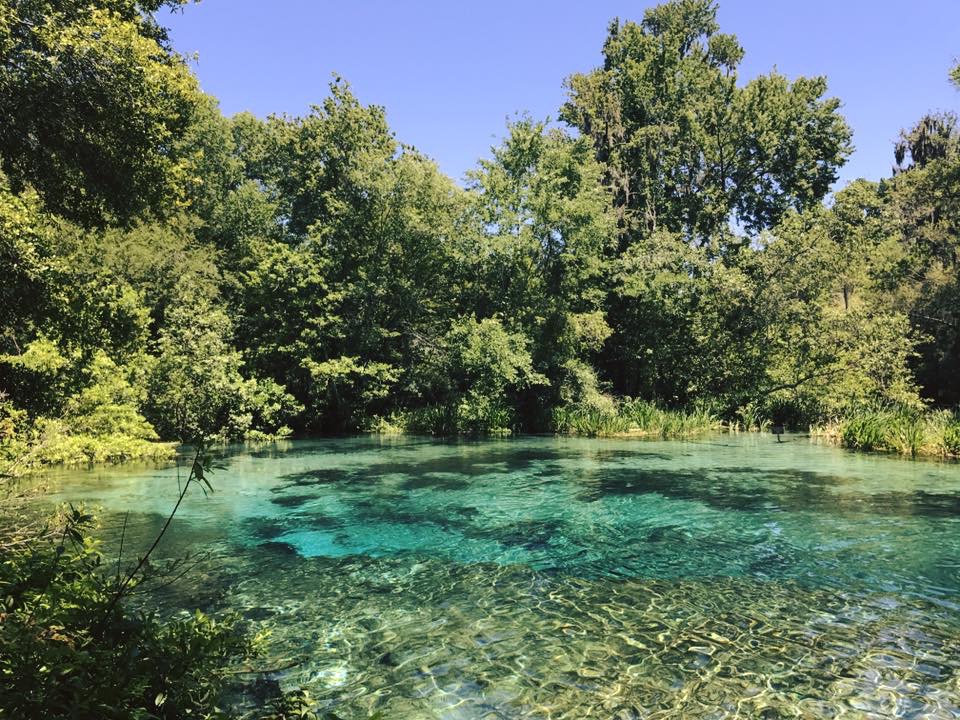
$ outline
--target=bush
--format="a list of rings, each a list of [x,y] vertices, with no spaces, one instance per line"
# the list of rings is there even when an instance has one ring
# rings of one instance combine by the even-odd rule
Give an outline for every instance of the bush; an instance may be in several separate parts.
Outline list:
[[[174,456],[175,445],[121,434],[103,435],[75,434],[71,431],[65,422],[51,419],[40,419],[31,430],[29,448],[22,459],[31,469],[54,465],[75,465],[93,463],[117,463],[132,460],[169,460]]]
[[[115,463],[133,460],[162,461],[171,459],[175,453],[175,444],[160,442],[121,434],[95,435],[76,433],[65,421],[46,418],[40,418],[32,423],[17,411],[10,411],[0,404],[0,476],[17,476],[53,465],[77,465],[95,463]]]
[[[151,718],[212,717],[220,691],[227,678],[226,665],[253,652],[255,642],[245,635],[235,616],[216,620],[200,613],[164,622],[151,613],[133,615],[112,601],[117,581],[104,570],[103,558],[89,533],[93,526],[93,517],[70,507],[44,523],[25,523],[22,514],[8,515],[0,532],[0,680],[1,709],[12,718]]]

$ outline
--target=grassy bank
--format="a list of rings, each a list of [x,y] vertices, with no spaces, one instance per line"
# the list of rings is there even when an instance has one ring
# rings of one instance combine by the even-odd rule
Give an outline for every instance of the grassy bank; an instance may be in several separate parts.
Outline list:
[[[923,412],[893,409],[859,413],[833,422],[811,428],[811,435],[855,450],[892,452],[914,457],[921,456],[960,457],[960,413],[945,410]]]
[[[18,477],[50,467],[113,464],[135,461],[146,462],[162,462],[174,459],[180,442],[159,440],[151,427],[142,433],[132,434],[118,431],[99,433],[78,431],[73,425],[61,420],[41,418],[33,422],[22,421],[16,424],[0,416],[0,478]],[[224,437],[214,438],[213,443],[245,442],[250,443],[273,443],[290,437],[290,429],[283,428],[275,433],[250,430],[238,438]]]

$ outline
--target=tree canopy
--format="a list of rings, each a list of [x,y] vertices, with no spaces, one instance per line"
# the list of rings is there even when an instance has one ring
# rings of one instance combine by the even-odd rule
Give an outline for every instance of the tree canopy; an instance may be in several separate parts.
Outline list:
[[[676,0],[648,10],[640,23],[612,21],[603,50],[603,66],[568,78],[569,98],[560,116],[594,142],[598,160],[604,164],[622,216],[624,242],[629,243],[660,230],[683,234],[688,240],[705,243],[725,231],[733,218],[749,233],[772,229],[788,209],[801,211],[820,203],[837,177],[836,172],[851,152],[851,132],[839,112],[840,100],[824,97],[827,87],[825,78],[798,78],[792,81],[775,72],[739,85],[737,68],[745,53],[733,35],[720,33],[713,0]]]
[[[520,115],[461,187],[392,133],[385,108],[364,104],[340,76],[304,117],[222,115],[153,17],[161,2],[44,0],[0,4],[0,264],[0,390],[5,416],[23,432],[54,419],[79,433],[106,436],[123,427],[133,436],[182,440],[213,433],[225,438],[392,428],[442,433],[557,429],[558,412],[610,408],[617,397],[641,398],[670,406],[698,405],[734,422],[748,408],[797,425],[839,417],[866,407],[949,405],[958,402],[957,242],[960,202],[957,122],[951,112],[932,113],[902,133],[892,152],[895,168],[890,177],[857,181],[827,197],[852,147],[850,130],[823,77],[739,76],[745,49],[717,23],[717,5],[709,0],[672,0],[649,10],[637,21],[612,21],[597,68],[569,76],[559,123]]]

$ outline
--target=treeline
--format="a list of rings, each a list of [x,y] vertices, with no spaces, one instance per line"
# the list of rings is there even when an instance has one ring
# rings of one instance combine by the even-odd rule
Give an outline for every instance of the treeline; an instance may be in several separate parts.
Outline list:
[[[152,17],[166,2],[51,0],[23,3],[0,2],[0,452],[22,463],[115,458],[169,451],[153,441],[389,429],[442,434],[575,429],[571,418],[616,415],[628,398],[656,402],[659,408],[708,407],[711,419],[765,418],[799,427],[876,411],[914,412],[960,403],[960,143],[954,114],[929,115],[901,135],[891,178],[857,181],[824,201],[852,147],[851,134],[823,78],[788,79],[775,72],[744,82],[736,72],[744,52],[734,36],[720,33],[710,0],[674,0],[646,12],[641,21],[611,23],[599,68],[567,78],[568,97],[556,124],[520,117],[461,187],[440,172],[434,162],[394,138],[381,107],[363,105],[339,77],[324,100],[303,117],[223,116]]]

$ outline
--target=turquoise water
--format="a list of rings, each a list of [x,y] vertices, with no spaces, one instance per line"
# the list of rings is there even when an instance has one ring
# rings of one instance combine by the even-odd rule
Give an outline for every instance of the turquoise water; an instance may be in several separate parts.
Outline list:
[[[960,466],[853,454],[793,436],[780,445],[767,435],[721,436],[695,442],[659,442],[542,437],[448,444],[415,438],[356,438],[298,442],[228,453],[227,468],[213,476],[214,495],[191,494],[161,550],[168,558],[191,554],[196,564],[187,578],[153,597],[168,609],[182,607],[239,611],[254,628],[273,631],[263,668],[276,668],[257,684],[260,701],[280,687],[306,687],[325,706],[345,718],[483,718],[960,717]],[[53,498],[102,506],[107,549],[114,550],[126,516],[126,553],[131,557],[145,545],[176,498],[180,469],[123,467],[52,475]],[[243,706],[259,701],[249,693],[236,699]]]

